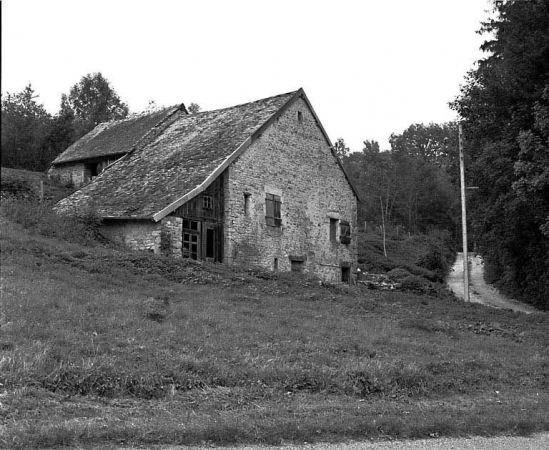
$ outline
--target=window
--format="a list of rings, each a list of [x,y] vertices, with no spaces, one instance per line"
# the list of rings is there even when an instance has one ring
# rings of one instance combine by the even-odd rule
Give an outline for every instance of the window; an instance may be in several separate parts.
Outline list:
[[[212,196],[208,195],[203,195],[203,208],[206,209],[213,209],[213,201]]]
[[[350,229],[350,225],[349,223],[345,221],[341,221],[340,224],[340,243],[345,244],[350,244],[351,238]]]
[[[337,227],[337,225],[339,221],[338,219],[330,218],[330,240],[331,242],[336,243]]]
[[[350,281],[350,267],[341,267],[341,282],[345,283],[349,283]]]
[[[303,271],[304,265],[304,261],[298,261],[292,260],[291,263],[291,271],[294,272],[302,273]]]
[[[184,257],[189,257],[192,259],[197,260],[199,256],[199,235],[198,231],[199,227],[199,222],[197,221],[187,219],[183,219],[183,239],[182,252]]]
[[[247,193],[245,193],[244,196],[244,210],[245,216],[249,217],[251,214],[251,194]]]
[[[191,220],[187,219],[183,219],[183,228],[186,229],[194,231],[198,231],[198,221]]]
[[[271,194],[266,194],[266,224],[269,226],[280,227],[282,223],[281,216],[281,200],[280,196],[275,195]]]
[[[278,258],[274,258],[274,263],[273,267],[275,271],[278,270],[279,266],[279,262]]]
[[[303,115],[301,111],[297,112],[297,118],[299,122],[302,122],[303,120]]]
[[[190,257],[191,259],[198,260],[198,235],[185,232],[183,234],[183,253],[184,257]]]

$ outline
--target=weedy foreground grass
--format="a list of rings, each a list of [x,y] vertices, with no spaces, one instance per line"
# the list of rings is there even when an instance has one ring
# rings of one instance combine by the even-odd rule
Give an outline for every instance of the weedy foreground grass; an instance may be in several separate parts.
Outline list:
[[[177,444],[279,443],[506,433],[524,434],[549,429],[549,315],[541,314],[526,315],[459,302],[443,289],[419,296],[411,292],[374,291],[356,287],[320,285],[316,280],[243,268],[199,264],[130,252],[90,240],[86,227],[80,229],[86,246],[56,231],[44,234],[42,225],[23,226],[12,219],[14,210],[32,206],[20,201],[19,206],[3,202],[1,219],[0,404],[0,446],[11,448]],[[47,207],[39,214],[48,223]]]

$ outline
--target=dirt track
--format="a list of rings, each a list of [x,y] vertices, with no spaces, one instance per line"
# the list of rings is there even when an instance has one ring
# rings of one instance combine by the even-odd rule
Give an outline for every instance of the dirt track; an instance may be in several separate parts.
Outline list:
[[[469,285],[470,301],[501,309],[509,309],[526,313],[531,313],[536,312],[536,309],[530,306],[508,298],[498,292],[496,288],[488,284],[484,280],[484,269],[482,257],[477,255],[470,255],[469,259],[471,266]],[[463,277],[463,253],[458,253],[457,258],[447,279],[447,283],[450,289],[460,298],[464,298]]]

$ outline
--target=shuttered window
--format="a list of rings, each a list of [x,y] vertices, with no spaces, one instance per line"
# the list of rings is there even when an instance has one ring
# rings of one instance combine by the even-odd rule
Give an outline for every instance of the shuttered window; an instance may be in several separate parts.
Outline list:
[[[281,219],[281,200],[280,196],[275,195],[271,194],[266,194],[266,224],[270,226],[276,227],[280,227],[282,222]]]
[[[351,239],[350,226],[349,222],[341,221],[340,224],[340,243],[343,244],[350,244]]]

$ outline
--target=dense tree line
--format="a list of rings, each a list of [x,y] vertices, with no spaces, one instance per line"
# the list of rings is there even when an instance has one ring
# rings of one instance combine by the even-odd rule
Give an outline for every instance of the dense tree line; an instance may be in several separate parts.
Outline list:
[[[456,238],[459,234],[459,193],[456,183],[460,179],[456,162],[457,144],[457,127],[455,123],[444,124],[413,124],[401,134],[392,134],[390,138],[391,151],[381,151],[377,141],[365,141],[362,152],[349,153],[341,150],[345,148],[343,140],[338,140],[334,146],[343,163],[360,194],[359,224],[368,223],[378,226],[384,223],[393,228],[401,229],[410,233],[425,232],[435,229],[448,231]]]
[[[487,55],[468,76],[467,80],[453,106],[463,120],[469,183],[479,187],[471,199],[472,217],[475,238],[486,263],[488,281],[494,282],[507,293],[545,309],[549,309],[549,0],[508,1],[494,2],[493,17],[482,25],[480,32],[488,36],[483,48]]]
[[[54,158],[71,144],[94,128],[98,123],[124,118],[128,115],[128,107],[120,99],[108,81],[99,73],[86,75],[70,89],[69,94],[62,95],[59,113],[51,116],[36,99],[39,98],[30,84],[21,93],[1,95],[1,163],[3,167],[17,168],[38,171],[46,170]]]

